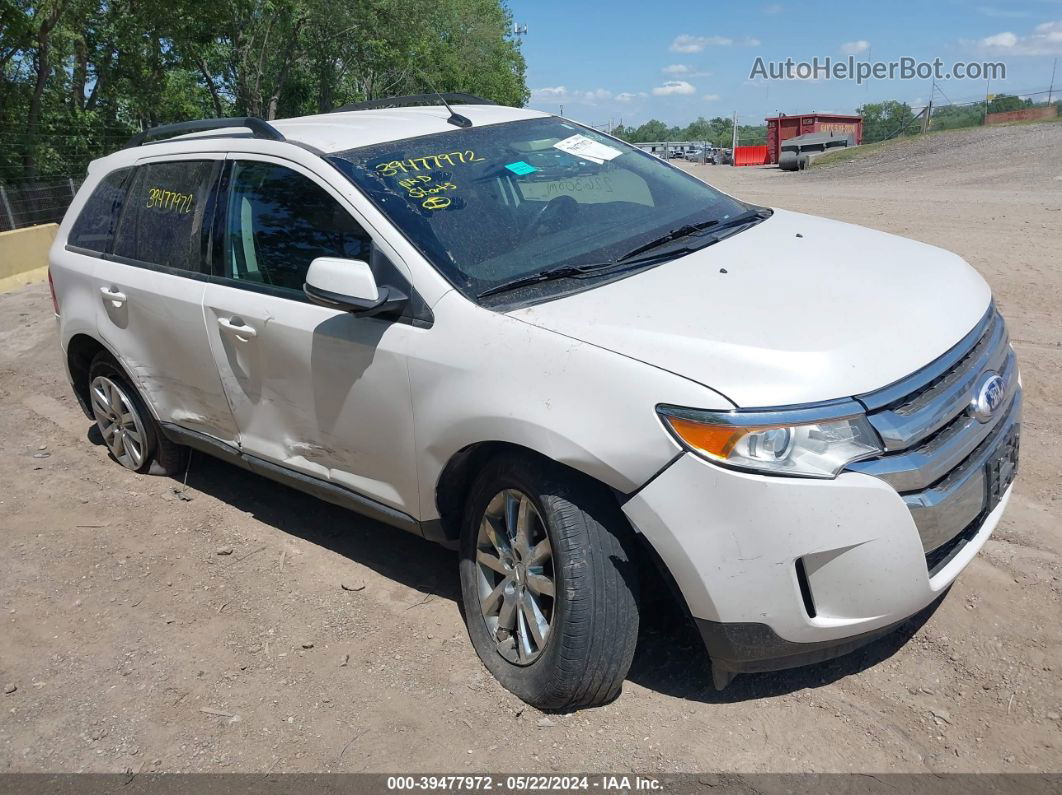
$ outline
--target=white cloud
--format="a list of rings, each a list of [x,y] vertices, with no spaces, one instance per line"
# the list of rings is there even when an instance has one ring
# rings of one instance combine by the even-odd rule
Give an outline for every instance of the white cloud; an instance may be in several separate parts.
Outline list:
[[[702,96],[702,100],[711,102],[712,101],[716,101],[720,99],[720,96],[717,94],[706,94]]]
[[[625,103],[648,96],[645,92],[622,92],[614,96],[617,101]]]
[[[670,46],[670,51],[682,53],[695,53],[703,51],[708,46],[743,46],[752,47],[759,46],[761,42],[753,37],[744,37],[737,39],[718,35],[708,36],[696,36],[688,34],[680,34],[675,38]]]
[[[987,47],[1002,47],[1007,48],[1014,47],[1018,41],[1018,36],[1011,32],[1004,32],[984,38],[981,43]]]
[[[570,90],[565,86],[560,86],[536,88],[531,90],[531,101],[542,103],[548,102],[552,103],[563,102],[594,105],[598,102],[613,98],[613,93],[605,89],[581,90]]]
[[[762,8],[762,13],[766,15],[776,15],[781,14],[784,10],[784,6],[778,3],[774,3],[766,6]]]
[[[1012,55],[1062,55],[1062,20],[1045,22],[1036,26],[1032,32],[1026,35],[1020,35],[1010,31],[1001,32],[984,38],[974,43],[977,48],[990,53]],[[964,40],[965,45],[972,43]]]
[[[652,88],[652,94],[657,96],[680,95],[687,95],[695,93],[696,89],[693,85],[686,81],[682,80],[675,80],[671,81],[666,81],[663,85]]]
[[[533,98],[537,97],[542,99],[561,98],[565,98],[569,95],[566,86],[558,86],[554,87],[545,87],[530,90]]]
[[[847,42],[841,45],[840,50],[842,54],[854,56],[867,52],[870,48],[870,42],[866,40],[856,40],[858,41]]]
[[[693,66],[682,64],[673,64],[660,69],[663,73],[671,75],[682,75],[686,77],[707,77],[713,73],[706,71],[697,71]]]

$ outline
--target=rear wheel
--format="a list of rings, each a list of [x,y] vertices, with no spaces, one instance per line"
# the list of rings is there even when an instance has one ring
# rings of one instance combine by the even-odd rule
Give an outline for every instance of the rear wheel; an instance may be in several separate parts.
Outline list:
[[[478,476],[468,500],[461,543],[461,577],[465,619],[473,646],[488,669],[506,688],[537,708],[555,710],[605,704],[618,695],[633,657],[638,627],[636,566],[627,553],[629,528],[611,497],[596,484],[542,461],[507,455],[491,461]]]
[[[116,461],[134,472],[177,475],[186,461],[187,449],[170,441],[164,437],[158,424],[125,374],[109,353],[102,352],[93,359],[89,369],[89,392],[92,411],[102,439]]]

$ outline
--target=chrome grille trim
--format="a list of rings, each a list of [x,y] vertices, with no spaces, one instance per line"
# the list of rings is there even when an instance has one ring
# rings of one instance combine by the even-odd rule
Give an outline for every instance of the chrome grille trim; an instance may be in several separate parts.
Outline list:
[[[997,424],[995,431],[957,468],[934,487],[903,497],[919,530],[925,552],[929,553],[948,542],[980,517],[986,505],[987,495],[986,465],[1020,420],[1022,399],[1019,391],[1014,398],[1004,420]]]
[[[982,335],[964,356],[959,357],[953,368],[924,383],[922,387],[894,406],[872,412],[869,416],[870,422],[881,437],[887,451],[906,450],[939,430],[965,410],[973,398],[978,379],[988,370],[999,370],[1007,361],[1009,350],[1006,329],[1001,317],[994,313]]]
[[[882,389],[856,397],[867,409],[867,419],[883,439],[884,454],[848,465],[847,470],[877,477],[896,489],[910,511],[928,556],[982,521],[993,500],[988,493],[990,461],[1012,455],[1007,446],[1016,443],[1021,417],[1022,399],[1016,355],[1009,344],[1005,322],[993,305],[974,329],[944,355],[912,375]],[[1002,407],[991,421],[983,423],[973,416],[971,406],[986,372],[997,372],[1006,383]]]
[[[963,411],[951,422],[921,444],[906,451],[854,463],[847,468],[881,478],[902,494],[931,486],[944,477],[967,458],[982,441],[1003,421],[1002,416],[991,423],[982,423]],[[1018,388],[1016,355],[1010,350],[999,372],[1007,381],[1007,390],[1003,403],[1008,405]]]

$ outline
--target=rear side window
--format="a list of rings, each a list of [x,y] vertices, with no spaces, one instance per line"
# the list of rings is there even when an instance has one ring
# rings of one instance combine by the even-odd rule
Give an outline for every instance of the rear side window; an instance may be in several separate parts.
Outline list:
[[[224,251],[224,277],[251,284],[266,285],[300,296],[310,263],[317,257],[334,257],[371,261],[371,239],[342,206],[317,184],[290,169],[271,163],[245,161],[234,163],[229,196]]]
[[[125,168],[113,171],[101,180],[87,201],[73,226],[67,241],[68,245],[100,253],[108,251],[122,209],[126,185],[133,169]]]
[[[154,163],[139,167],[129,189],[124,212],[115,238],[114,255],[155,265],[195,272],[210,272],[206,262],[206,239],[203,222],[218,161],[183,160],[164,163]]]

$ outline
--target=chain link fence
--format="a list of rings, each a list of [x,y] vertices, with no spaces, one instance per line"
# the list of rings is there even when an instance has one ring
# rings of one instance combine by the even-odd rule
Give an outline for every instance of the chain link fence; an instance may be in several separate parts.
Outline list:
[[[0,181],[0,231],[7,231],[35,225],[60,222],[81,184],[82,179],[66,176],[45,177],[17,179]]]

